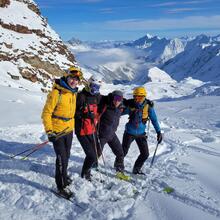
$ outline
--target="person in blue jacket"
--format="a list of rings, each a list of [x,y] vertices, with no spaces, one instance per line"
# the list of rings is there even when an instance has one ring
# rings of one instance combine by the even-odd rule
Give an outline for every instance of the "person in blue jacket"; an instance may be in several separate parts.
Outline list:
[[[130,147],[131,143],[135,140],[138,146],[140,153],[134,164],[133,169],[133,174],[140,174],[145,175],[141,170],[142,166],[149,156],[149,152],[146,134],[145,131],[146,127],[146,123],[149,119],[151,121],[157,134],[157,139],[158,143],[161,143],[162,139],[161,129],[160,128],[155,111],[153,106],[153,102],[145,98],[147,94],[144,87],[136,87],[133,92],[133,99],[124,100],[124,104],[126,108],[123,114],[129,114],[129,120],[126,125],[123,137],[122,145],[124,153],[124,156],[126,156]]]

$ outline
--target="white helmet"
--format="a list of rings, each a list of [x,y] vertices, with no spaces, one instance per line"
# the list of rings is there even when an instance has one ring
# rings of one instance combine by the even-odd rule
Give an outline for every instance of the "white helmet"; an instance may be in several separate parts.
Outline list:
[[[101,86],[101,85],[103,81],[102,82],[102,77],[98,75],[93,75],[89,78],[88,82],[91,83]]]
[[[88,81],[89,84],[88,85],[86,89],[91,93],[89,94],[95,95],[99,94],[99,91],[102,83],[102,79],[101,77],[97,75],[94,75],[90,77]]]

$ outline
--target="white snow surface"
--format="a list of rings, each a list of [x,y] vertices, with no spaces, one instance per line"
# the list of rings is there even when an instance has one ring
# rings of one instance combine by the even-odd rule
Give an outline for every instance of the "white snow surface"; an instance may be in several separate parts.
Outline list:
[[[68,172],[74,180],[70,188],[74,193],[74,202],[67,201],[54,195],[49,189],[55,188],[54,174],[55,170],[55,154],[51,144],[48,144],[33,154],[26,160],[21,160],[21,155],[11,160],[11,156],[46,140],[46,136],[44,132],[40,117],[46,96],[36,90],[30,91],[14,86],[9,87],[7,83],[0,85],[0,100],[1,104],[0,113],[0,219],[28,219],[32,220],[39,219],[52,219],[109,220],[113,219],[144,220],[148,219],[153,220],[187,219],[214,220],[220,219],[220,180],[219,176],[220,156],[220,109],[219,96],[204,96],[198,97],[192,95],[201,82],[189,78],[180,84],[165,82],[152,82],[144,85],[148,92],[149,96],[152,100],[159,99],[155,104],[155,108],[164,136],[163,142],[159,145],[153,167],[149,168],[150,162],[156,146],[156,134],[151,124],[148,139],[150,156],[143,166],[143,170],[147,175],[142,178],[132,177],[132,184],[114,178],[113,162],[115,158],[109,147],[106,145],[103,152],[109,177],[92,170],[94,180],[90,183],[79,176],[85,155],[75,135],[73,140]],[[101,90],[102,94],[106,94],[116,89],[123,89],[126,98],[131,98],[132,90],[136,85],[120,85],[104,84]],[[131,171],[135,160],[139,153],[136,143],[132,143],[130,150],[125,159],[125,166],[127,171]],[[128,120],[128,116],[122,116],[117,133],[121,141],[125,124]],[[174,187],[174,192],[170,194],[163,192],[165,186]],[[104,162],[100,159],[100,169],[105,172]],[[105,179],[104,183],[97,181]]]

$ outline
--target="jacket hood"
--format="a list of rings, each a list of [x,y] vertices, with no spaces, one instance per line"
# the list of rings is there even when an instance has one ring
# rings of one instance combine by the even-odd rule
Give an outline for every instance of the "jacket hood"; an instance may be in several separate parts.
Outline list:
[[[63,91],[68,92],[76,93],[78,92],[78,88],[76,88],[72,89],[67,83],[65,79],[65,77],[61,77],[60,79],[56,79],[55,81],[54,88],[56,88]]]

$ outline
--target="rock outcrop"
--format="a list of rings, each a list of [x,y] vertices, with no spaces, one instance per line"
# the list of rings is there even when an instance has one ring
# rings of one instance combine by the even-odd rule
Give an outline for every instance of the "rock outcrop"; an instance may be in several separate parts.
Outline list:
[[[50,81],[55,77],[63,75],[65,69],[72,65],[76,65],[75,60],[72,54],[63,43],[59,36],[51,28],[48,24],[46,19],[42,17],[39,9],[35,2],[31,0],[0,0],[0,66],[6,64],[3,62],[12,62],[17,68],[21,77],[13,76],[13,73],[4,72],[0,70],[0,74],[5,74],[13,80],[18,80],[22,78],[28,80],[33,83],[41,83],[41,90],[46,91],[51,85]],[[18,9],[15,12],[14,8]]]

